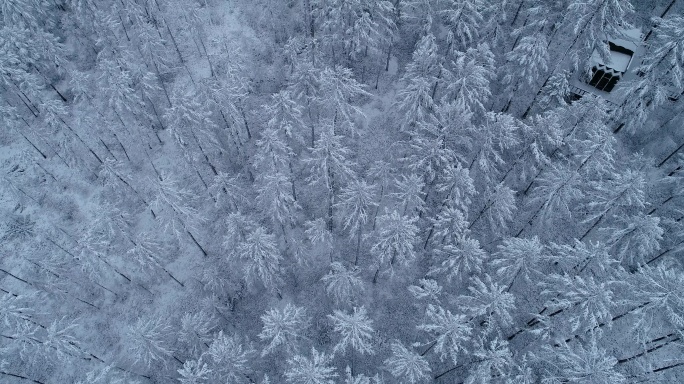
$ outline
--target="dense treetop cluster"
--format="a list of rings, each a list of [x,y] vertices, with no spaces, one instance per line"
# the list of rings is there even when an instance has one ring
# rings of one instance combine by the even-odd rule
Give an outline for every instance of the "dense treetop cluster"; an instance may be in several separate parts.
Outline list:
[[[0,383],[363,384],[398,383],[672,383],[684,381],[684,155],[684,2],[677,0],[0,0]],[[593,75],[590,57],[611,61],[610,39],[628,39],[627,30],[640,30],[639,52],[609,98],[602,92],[577,94],[575,83]]]

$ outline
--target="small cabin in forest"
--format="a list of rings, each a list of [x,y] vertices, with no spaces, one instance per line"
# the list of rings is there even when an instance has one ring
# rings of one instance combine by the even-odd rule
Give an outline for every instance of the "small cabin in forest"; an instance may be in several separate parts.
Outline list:
[[[607,61],[602,58],[598,51],[594,51],[589,59],[588,65],[589,71],[583,71],[572,78],[570,85],[570,100],[576,100],[588,93],[603,98],[610,104],[615,104],[619,103],[613,91],[621,81],[637,76],[635,69],[639,66],[640,58],[643,53],[642,34],[640,29],[626,30],[621,37],[608,39],[609,51],[609,57]]]
[[[611,41],[609,42],[610,54],[610,63],[604,63],[595,51],[591,59],[591,73],[589,77],[584,77],[589,85],[600,91],[604,91],[610,93],[618,82],[626,73],[631,63],[634,56],[634,50],[615,43]]]

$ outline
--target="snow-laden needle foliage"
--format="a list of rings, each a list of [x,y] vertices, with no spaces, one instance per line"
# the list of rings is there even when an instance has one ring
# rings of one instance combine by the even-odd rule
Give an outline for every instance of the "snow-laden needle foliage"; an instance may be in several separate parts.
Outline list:
[[[430,377],[431,370],[427,360],[415,352],[407,348],[399,342],[394,342],[391,346],[392,356],[385,360],[385,364],[395,379],[402,383],[412,384],[426,382]]]
[[[261,316],[263,327],[258,337],[267,343],[262,352],[262,356],[275,352],[276,349],[283,349],[289,353],[296,351],[300,340],[304,337],[303,332],[308,327],[309,321],[304,308],[295,306],[289,303],[281,310],[275,309],[271,309]]]
[[[195,384],[568,383],[681,382],[684,311],[681,255],[684,248],[684,135],[684,2],[680,0],[51,0],[0,0],[0,383]]]

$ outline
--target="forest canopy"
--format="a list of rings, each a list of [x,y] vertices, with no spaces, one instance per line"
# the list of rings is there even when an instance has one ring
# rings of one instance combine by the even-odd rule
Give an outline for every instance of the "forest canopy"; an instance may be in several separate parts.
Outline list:
[[[684,383],[684,1],[673,0],[0,0],[0,383],[362,384],[479,383]]]

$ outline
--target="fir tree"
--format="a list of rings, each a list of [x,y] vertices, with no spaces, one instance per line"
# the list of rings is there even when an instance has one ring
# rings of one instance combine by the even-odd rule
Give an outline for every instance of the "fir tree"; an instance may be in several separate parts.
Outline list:
[[[511,279],[508,290],[512,287],[519,275],[522,275],[526,282],[531,282],[531,278],[539,273],[539,264],[545,251],[544,246],[540,243],[538,238],[535,237],[530,239],[516,238],[505,239],[502,245],[498,246],[498,251],[491,265],[496,268],[497,275],[511,277]]]
[[[542,376],[542,380],[562,380],[584,384],[595,383],[603,383],[612,384],[625,382],[625,376],[614,370],[618,360],[607,353],[607,351],[599,347],[596,335],[592,333],[591,337],[586,345],[576,342],[571,345],[565,343],[555,350],[548,346],[543,349],[544,355],[534,357],[545,362],[548,367]]]
[[[253,361],[255,351],[251,345],[244,342],[238,335],[226,335],[223,331],[219,331],[215,336],[206,353],[207,359],[208,372],[206,372],[211,378],[209,382],[247,382],[245,375],[250,372],[250,362]],[[198,362],[195,370],[200,369],[200,363]]]
[[[268,127],[279,132],[284,132],[287,137],[296,139],[297,141],[303,140],[303,132],[305,128],[305,124],[302,118],[302,108],[295,99],[291,91],[283,90],[271,96],[271,102],[265,106],[265,111],[269,119],[267,123]]]
[[[328,295],[332,297],[336,305],[345,305],[353,303],[356,298],[364,291],[364,286],[359,274],[357,267],[348,268],[339,262],[333,262],[330,266],[331,270],[321,279],[326,285],[326,291]]]
[[[396,210],[391,213],[381,216],[378,223],[379,228],[376,235],[376,243],[371,247],[371,252],[376,258],[379,268],[386,264],[392,269],[395,263],[402,265],[412,261],[415,257],[414,245],[418,229],[415,224],[418,218],[410,218],[400,215]]]
[[[207,382],[208,378],[208,375],[212,373],[211,369],[208,368],[206,363],[203,363],[200,359],[199,361],[191,360],[186,360],[184,363],[182,368],[178,370],[180,376],[179,380],[181,384],[199,384]]]
[[[540,100],[540,106],[545,109],[552,109],[558,107],[564,107],[568,106],[568,101],[570,94],[569,78],[570,74],[566,71],[558,71],[550,77],[546,85],[542,88]]]
[[[684,18],[675,16],[665,19],[653,18],[655,35],[654,41],[649,46],[641,65],[637,70],[640,75],[638,79],[630,81],[622,92],[624,100],[619,111],[622,123],[631,133],[644,125],[655,109],[664,104],[671,98],[684,91],[684,58],[681,53],[684,48],[682,44],[684,36]]]
[[[447,244],[436,249],[436,256],[441,262],[429,271],[430,275],[440,274],[445,274],[448,282],[457,281],[466,281],[472,275],[476,273],[480,273],[484,264],[488,257],[487,253],[481,248],[478,241],[464,236],[456,242]]]
[[[504,163],[503,156],[506,150],[510,150],[520,143],[519,133],[521,126],[520,122],[511,116],[506,114],[499,114],[491,112],[487,112],[485,116],[485,121],[482,127],[473,132],[474,136],[473,140],[476,150],[473,158],[470,163],[469,171],[473,172],[475,166],[484,179],[488,182],[498,172],[498,168]]]
[[[608,46],[604,43],[598,43],[604,41],[602,36],[622,36],[622,29],[631,26],[626,22],[635,10],[629,1],[621,0],[590,0],[588,1],[574,1],[569,4],[567,9],[566,20],[573,20],[573,31],[576,36],[575,41],[580,42],[580,46],[590,52],[596,48],[605,60],[610,57]]]
[[[216,320],[212,315],[202,311],[195,313],[185,313],[181,319],[181,327],[178,339],[189,347],[190,355],[194,356],[198,355],[198,352],[204,350],[212,340],[211,331],[216,327]]]
[[[408,287],[409,292],[418,300],[429,299],[435,302],[440,302],[439,296],[442,292],[442,287],[435,280],[429,279],[421,279],[418,281],[418,285],[412,285]]]
[[[530,220],[531,224],[538,217],[537,225],[545,226],[555,224],[557,220],[564,219],[566,220],[572,216],[572,208],[576,202],[581,200],[585,195],[586,184],[580,174],[561,165],[552,165],[551,170],[547,171],[546,175],[541,177],[538,186],[531,191],[530,204],[537,204],[542,203]]]
[[[648,256],[660,248],[660,244],[664,231],[660,224],[660,217],[647,215],[643,213],[640,213],[632,216],[623,216],[616,219],[616,223],[612,226],[605,229],[604,232],[608,232],[609,236],[608,242],[615,250],[616,254],[620,260],[629,263],[641,263]]]
[[[572,309],[567,320],[571,326],[571,331],[575,332],[581,329],[592,329],[600,324],[610,324],[612,320],[612,310],[619,302],[615,297],[614,290],[620,286],[615,282],[598,282],[592,277],[583,278],[579,276],[557,275],[549,275],[541,284],[544,288],[542,295],[551,297],[544,305],[552,311]]]
[[[528,89],[534,85],[539,77],[547,71],[549,58],[547,49],[548,45],[545,36],[540,32],[530,36],[524,36],[514,50],[506,54],[507,64],[516,69],[509,69],[504,77],[503,81],[507,86],[505,92],[510,95],[508,102],[502,111],[507,112],[514,98],[518,92]]]
[[[510,365],[512,364],[512,355],[507,342],[498,338],[496,338],[490,342],[480,339],[476,341],[474,355],[477,359],[477,363],[466,380],[466,384],[486,384],[490,383],[493,377],[507,377]]]
[[[267,311],[261,318],[264,325],[262,331],[258,335],[261,340],[269,342],[262,352],[262,357],[274,352],[277,349],[283,349],[290,354],[298,350],[299,340],[303,338],[303,331],[309,326],[309,320],[303,307],[298,307],[288,303],[281,311],[275,308]]]
[[[171,330],[171,327],[160,317],[156,316],[147,318],[142,317],[128,327],[126,334],[130,344],[129,351],[134,362],[142,364],[149,369],[155,363],[160,362],[166,364],[167,358],[171,356],[172,352],[165,339]]]
[[[289,168],[290,160],[294,154],[289,146],[284,141],[281,133],[275,128],[269,127],[261,132],[261,138],[256,142],[257,150],[254,156],[255,169],[261,173],[266,173],[283,172]]]
[[[265,174],[257,179],[257,191],[256,202],[258,206],[274,227],[281,227],[284,233],[286,227],[293,225],[296,221],[296,217],[298,212],[301,208],[294,198],[292,194],[291,182],[287,176],[279,172]]]
[[[432,343],[430,347],[440,356],[440,360],[444,360],[448,355],[455,365],[458,361],[458,356],[461,351],[466,352],[465,344],[470,340],[470,334],[472,329],[467,320],[465,315],[459,314],[454,314],[440,306],[429,304],[426,315],[427,319],[425,323],[421,324],[417,328],[436,335],[436,339]]]
[[[486,109],[484,104],[488,101],[491,95],[490,86],[491,80],[495,77],[494,66],[494,56],[491,51],[490,46],[486,43],[481,43],[474,47],[469,48],[464,52],[456,51],[444,78],[447,85],[443,97],[445,101],[455,100],[462,104],[470,111],[477,114],[483,114]]]
[[[356,375],[352,375],[352,370],[348,365],[345,370],[344,384],[380,384],[380,380],[377,374],[373,379],[372,383],[370,378],[362,374]]]
[[[459,301],[463,304],[466,310],[474,316],[482,316],[484,320],[488,330],[497,330],[497,326],[502,327],[506,327],[512,325],[512,313],[515,309],[515,299],[513,295],[507,292],[505,287],[496,283],[489,275],[485,274],[483,279],[476,277],[471,278],[471,285],[467,288],[471,295],[466,295],[459,297]]]
[[[684,323],[684,301],[681,293],[684,286],[682,283],[683,278],[675,269],[666,267],[661,265],[656,267],[642,267],[633,277],[630,285],[636,297],[641,301],[646,304],[636,312],[639,319],[634,325],[635,328],[643,327],[653,323],[654,319],[663,316],[671,324],[676,327],[681,327]]]
[[[342,217],[343,228],[349,231],[350,237],[356,236],[357,246],[355,264],[358,264],[358,258],[361,246],[363,228],[367,223],[370,217],[369,212],[373,207],[378,205],[375,201],[376,187],[362,180],[352,180],[348,185],[343,188],[336,206],[339,210]]]
[[[312,354],[311,359],[301,355],[296,355],[288,359],[288,370],[284,373],[288,383],[297,384],[335,384],[334,378],[338,376],[335,372],[335,368],[330,365],[332,358],[324,353],[319,353],[316,349],[312,348]]]
[[[487,197],[488,195],[487,204],[480,212],[474,221],[472,221],[469,227],[472,227],[477,220],[484,215],[488,220],[490,227],[497,232],[503,232],[507,227],[507,222],[511,220],[517,208],[515,198],[515,193],[513,190],[502,183],[500,183],[492,190],[486,191]]]
[[[356,118],[366,118],[361,109],[353,104],[358,99],[364,96],[371,96],[364,88],[364,85],[357,82],[354,77],[350,69],[338,65],[333,68],[326,68],[321,72],[320,83],[321,94],[319,101],[323,108],[324,116],[333,121],[333,128],[338,126],[353,136],[358,134],[357,129]],[[335,132],[336,135],[343,132]]]
[[[446,0],[443,5],[444,9],[441,12],[446,20],[446,24],[450,27],[450,31],[455,37],[459,39],[457,49],[467,49],[473,41],[476,41],[479,36],[478,28],[483,24],[483,16],[481,12],[484,6],[482,0]]]
[[[336,344],[333,350],[335,352],[346,352],[348,346],[354,351],[364,355],[374,353],[372,342],[373,334],[373,322],[368,317],[365,307],[353,307],[353,313],[347,313],[338,310],[334,311],[333,315],[328,315],[328,318],[332,320],[334,324],[334,330],[339,333],[341,337],[340,341]]]
[[[413,217],[415,212],[420,213],[424,211],[425,200],[424,199],[424,193],[425,183],[416,174],[410,174],[408,177],[401,174],[401,178],[395,180],[397,190],[398,191],[392,194],[399,202],[402,207],[402,216]]]
[[[310,158],[305,159],[305,163],[311,164],[311,175],[307,179],[308,182],[313,183],[323,181],[328,193],[328,230],[333,231],[333,209],[335,205],[335,198],[340,184],[353,178],[355,174],[353,170],[353,164],[348,158],[350,151],[342,143],[342,137],[334,134],[331,130],[322,132],[313,149]]]
[[[418,354],[408,349],[399,341],[394,341],[391,346],[392,352],[392,356],[385,360],[385,364],[394,377],[398,379],[403,383],[415,384],[416,383],[426,382],[430,377],[429,375],[431,371],[430,367],[426,359]]]
[[[411,131],[413,126],[417,124],[430,121],[435,112],[436,104],[434,92],[438,85],[441,74],[443,70],[442,59],[439,54],[434,35],[428,33],[418,41],[410,63],[406,66],[406,71],[402,77],[401,82],[404,86],[398,93],[395,105],[404,116],[402,130]]]
[[[281,281],[281,276],[280,265],[283,259],[277,246],[274,235],[267,232],[265,228],[258,226],[246,235],[245,239],[237,245],[235,256],[245,262],[244,268],[245,274],[245,279],[249,284],[253,284],[258,279],[268,290],[275,290]]]

